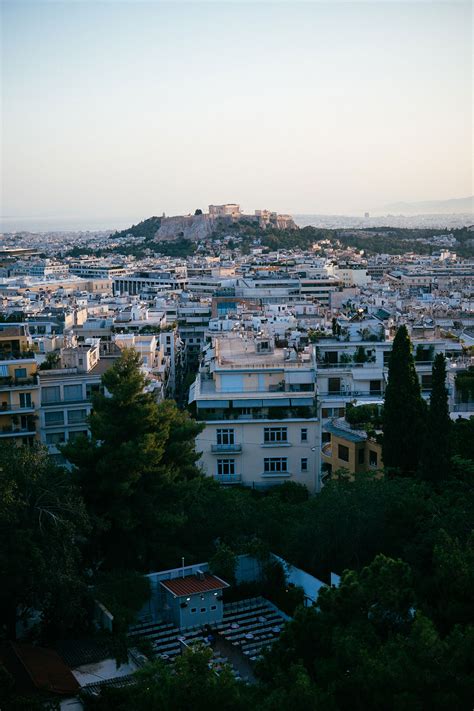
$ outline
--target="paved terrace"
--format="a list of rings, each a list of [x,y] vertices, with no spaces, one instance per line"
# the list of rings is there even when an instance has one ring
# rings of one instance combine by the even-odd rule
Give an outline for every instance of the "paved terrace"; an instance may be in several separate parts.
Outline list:
[[[285,357],[288,353],[296,355],[296,351],[289,349],[275,348],[271,351],[261,353],[256,351],[256,341],[252,340],[246,340],[238,336],[229,338],[216,339],[215,351],[216,353],[216,365],[224,369],[231,368],[267,369],[276,368],[310,368],[312,364],[310,353],[298,353],[295,360]],[[291,354],[291,358],[295,357]]]

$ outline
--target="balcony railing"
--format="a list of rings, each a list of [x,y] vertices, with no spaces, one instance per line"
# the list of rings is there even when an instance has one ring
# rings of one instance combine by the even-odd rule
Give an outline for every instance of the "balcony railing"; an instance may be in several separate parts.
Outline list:
[[[214,444],[210,446],[213,453],[236,453],[242,451],[242,444]]]
[[[240,484],[242,478],[240,474],[225,474],[221,475],[215,475],[214,478],[216,481],[222,484]]]
[[[0,377],[0,390],[6,390],[22,388],[30,388],[34,386],[38,385],[38,379],[36,375],[35,375],[24,378],[15,379],[9,376],[7,377]]]
[[[17,405],[3,404],[0,407],[0,415],[5,415],[11,413],[22,412],[35,409],[35,404],[36,403],[32,402],[27,405]]]
[[[17,351],[7,352],[0,351],[0,361],[8,361],[23,360],[28,359],[30,360],[35,359],[35,355],[34,351],[23,351],[21,352]]]
[[[318,417],[317,408],[308,406],[302,406],[289,408],[277,407],[268,408],[268,412],[256,410],[247,414],[236,412],[235,410],[225,409],[217,410],[217,412],[208,412],[204,409],[198,409],[195,416],[197,420],[204,421],[237,420],[253,421],[251,420],[270,420],[303,419],[313,419]]]
[[[33,425],[26,428],[16,427],[10,425],[8,426],[3,426],[0,430],[0,437],[12,437],[30,435],[35,435],[36,431]]]
[[[324,398],[329,397],[365,397],[363,398],[381,397],[385,394],[383,390],[379,390],[371,392],[365,391],[361,391],[349,389],[343,389],[336,391],[319,391],[319,396]]]

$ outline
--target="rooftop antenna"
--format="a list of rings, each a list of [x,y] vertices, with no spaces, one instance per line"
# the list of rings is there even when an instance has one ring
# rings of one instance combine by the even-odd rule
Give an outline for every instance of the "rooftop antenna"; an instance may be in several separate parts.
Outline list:
[[[182,575],[183,579],[185,577],[184,573],[185,561],[184,557],[182,557]]]

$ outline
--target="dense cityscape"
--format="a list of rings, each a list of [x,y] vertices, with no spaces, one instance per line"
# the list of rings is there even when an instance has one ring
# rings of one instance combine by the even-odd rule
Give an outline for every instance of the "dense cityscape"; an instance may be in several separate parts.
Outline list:
[[[298,228],[292,217],[263,210],[246,215],[237,204],[224,204],[180,217],[152,217],[119,233],[4,234],[1,250],[1,426],[3,559],[2,622],[8,644],[2,662],[15,681],[2,692],[5,708],[123,709],[224,707],[232,709],[338,708],[406,708],[424,696],[424,708],[468,708],[472,697],[472,544],[474,449],[474,233],[471,226],[449,230],[420,228]],[[395,679],[392,656],[404,659]],[[28,673],[28,682],[14,671],[16,663]]]
[[[474,217],[472,105],[472,1],[366,0],[0,0],[0,711],[473,711],[474,701]]]

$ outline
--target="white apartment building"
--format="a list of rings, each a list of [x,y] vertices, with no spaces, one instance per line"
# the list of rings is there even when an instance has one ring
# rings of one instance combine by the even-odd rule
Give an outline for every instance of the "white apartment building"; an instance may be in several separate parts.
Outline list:
[[[195,438],[197,450],[202,453],[201,463],[205,473],[223,484],[240,484],[257,488],[263,488],[289,481],[301,483],[314,493],[320,490],[320,424],[316,415],[314,358],[312,347],[300,353],[293,349],[276,348],[271,338],[267,336],[238,335],[230,333],[215,337],[205,354],[204,362],[190,391],[189,402],[194,404],[197,419],[206,422],[205,430]]]
[[[334,339],[321,340],[316,347],[316,365],[319,403],[321,420],[343,416],[348,402],[355,402],[359,404],[378,403],[382,404],[388,379],[388,366],[392,343],[392,339],[378,342],[359,339],[347,342]],[[454,382],[450,373],[459,371],[465,361],[460,344],[448,340],[438,339],[414,339],[413,343],[416,369],[420,382],[422,394],[425,398],[429,398],[431,392],[433,359],[437,353],[442,352],[447,358],[448,380],[447,384],[451,410],[455,409],[455,395]]]

